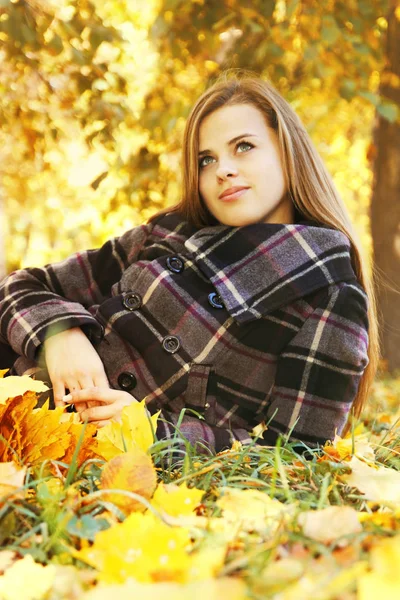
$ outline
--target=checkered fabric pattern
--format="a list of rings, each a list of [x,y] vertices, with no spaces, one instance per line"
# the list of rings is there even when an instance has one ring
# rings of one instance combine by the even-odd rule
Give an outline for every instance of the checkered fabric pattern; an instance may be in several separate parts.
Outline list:
[[[112,389],[128,389],[135,399],[145,399],[150,412],[161,410],[157,438],[172,437],[182,408],[186,410],[179,430],[192,443],[201,442],[217,452],[230,446],[233,440],[250,443],[252,429],[262,421],[268,425],[259,443],[274,445],[279,435],[315,447],[341,433],[357,391],[360,378],[368,362],[367,296],[356,278],[350,260],[350,242],[343,233],[308,221],[292,224],[255,224],[242,227],[218,226],[196,229],[172,212],[107,242],[99,249],[80,252],[59,263],[16,271],[3,280],[0,290],[0,369],[13,363],[12,373],[20,374],[39,365],[40,347],[47,335],[79,325],[89,337],[103,361]]]

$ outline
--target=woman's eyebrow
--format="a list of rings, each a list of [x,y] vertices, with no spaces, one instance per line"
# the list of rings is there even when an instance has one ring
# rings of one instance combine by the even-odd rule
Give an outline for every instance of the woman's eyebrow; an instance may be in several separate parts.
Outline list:
[[[237,136],[231,139],[228,143],[228,145],[232,145],[233,144],[240,139],[244,137],[255,137],[257,136],[255,134],[245,133],[242,134]],[[205,154],[207,154],[211,152],[211,150],[207,149],[208,150],[203,150],[199,152],[199,157]]]

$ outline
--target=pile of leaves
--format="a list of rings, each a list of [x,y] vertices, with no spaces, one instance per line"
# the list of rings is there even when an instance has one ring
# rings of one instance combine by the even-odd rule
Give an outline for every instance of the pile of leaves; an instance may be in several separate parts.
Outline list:
[[[125,408],[121,422],[114,422],[100,429],[78,421],[77,415],[58,408],[49,411],[47,403],[36,409],[44,385],[27,377],[7,377],[0,380],[0,600],[106,600],[115,593],[120,600],[138,598],[142,600],[199,598],[241,600],[248,599],[301,600],[309,596],[315,600],[374,600],[380,595],[391,598],[400,597],[400,508],[399,411],[400,379],[381,376],[375,383],[373,398],[348,437],[335,439],[306,457],[281,440],[273,447],[235,443],[228,452],[198,454],[178,431],[172,440],[156,441],[154,434],[159,414],[149,417],[144,401]]]

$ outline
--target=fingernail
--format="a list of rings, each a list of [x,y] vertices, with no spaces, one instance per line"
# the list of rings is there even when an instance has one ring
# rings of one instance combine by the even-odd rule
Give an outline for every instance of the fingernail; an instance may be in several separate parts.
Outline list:
[[[70,394],[66,395],[65,394],[62,398],[63,401],[66,402],[70,402],[72,399],[72,395]]]

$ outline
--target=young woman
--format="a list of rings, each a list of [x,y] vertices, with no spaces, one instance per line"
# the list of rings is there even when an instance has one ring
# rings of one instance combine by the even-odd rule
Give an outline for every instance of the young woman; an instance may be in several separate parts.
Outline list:
[[[13,374],[31,373],[45,367],[53,390],[55,404],[73,403],[82,418],[102,426],[120,415],[125,404],[145,398],[150,413],[161,409],[157,438],[172,436],[182,408],[186,409],[179,430],[193,443],[201,441],[216,452],[228,447],[236,439],[248,444],[251,430],[261,423],[268,425],[258,443],[273,445],[280,436],[305,443],[310,449],[348,430],[350,409],[357,417],[366,399],[377,367],[378,351],[375,299],[345,206],[301,122],[289,105],[269,83],[257,77],[224,77],[199,98],[188,117],[183,144],[183,190],[181,202],[98,249],[80,252],[60,263],[14,272],[1,283],[0,333],[4,351],[1,367],[11,358]]]

